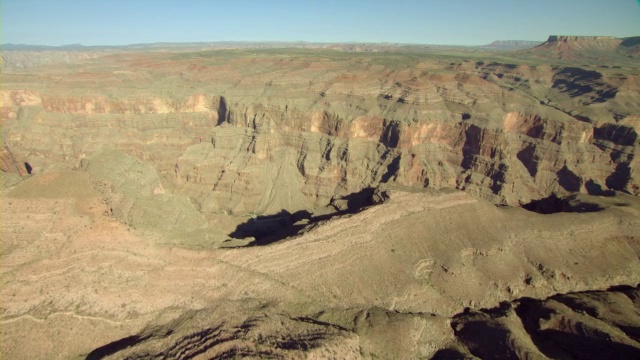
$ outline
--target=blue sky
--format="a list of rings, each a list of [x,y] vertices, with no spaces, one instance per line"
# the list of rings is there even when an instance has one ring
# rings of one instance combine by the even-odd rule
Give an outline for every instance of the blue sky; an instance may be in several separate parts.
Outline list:
[[[376,42],[440,44],[481,45],[496,40],[545,40],[550,34],[583,35],[608,35],[622,37],[640,35],[640,0],[385,0],[341,0],[280,0],[83,0],[2,0],[0,6],[1,22],[0,43],[59,45],[78,43],[89,45],[118,45],[157,42],[234,41]]]

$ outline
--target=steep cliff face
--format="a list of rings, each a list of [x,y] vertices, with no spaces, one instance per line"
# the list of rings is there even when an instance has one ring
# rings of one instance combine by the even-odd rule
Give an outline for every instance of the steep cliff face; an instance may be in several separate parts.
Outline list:
[[[169,80],[147,80],[156,85],[159,81],[200,86],[200,90],[186,89],[174,94],[128,90],[129,96],[109,95],[110,90],[92,92],[79,96],[66,91],[2,90],[4,142],[14,154],[30,164],[36,172],[55,162],[75,163],[106,146],[116,148],[154,165],[168,190],[188,195],[200,210],[206,213],[225,211],[237,214],[311,210],[326,206],[332,199],[392,181],[412,187],[459,188],[497,204],[519,205],[557,193],[580,192],[598,194],[611,189],[639,194],[637,167],[639,102],[635,102],[639,88],[636,75],[623,75],[614,70],[542,65],[538,66],[479,61],[419,62],[393,70],[371,61],[348,73],[341,71],[353,64],[302,56],[285,64],[277,56],[260,59],[240,57],[224,65],[183,67],[160,59],[139,69],[167,74]],[[202,82],[217,79],[216,89],[207,88]],[[83,75],[70,75],[69,84],[76,84]],[[554,41],[580,41],[584,39],[558,39]],[[613,41],[609,39],[591,39],[587,41]]]
[[[324,119],[317,128],[322,132],[274,129],[264,130],[260,121],[248,127],[235,123],[213,129],[212,142],[192,146],[178,159],[177,176],[179,182],[199,184],[204,192],[214,189],[209,198],[221,200],[224,205],[207,200],[206,208],[236,208],[265,210],[268,201],[264,197],[275,184],[287,181],[286,191],[304,194],[307,200],[290,209],[298,210],[309,204],[325,205],[332,196],[343,195],[385,182],[393,181],[412,186],[425,187],[458,187],[498,203],[516,205],[557,192],[574,192],[597,193],[608,188],[637,193],[637,181],[629,171],[637,151],[637,133],[633,127],[609,124],[598,127],[578,121],[543,118],[534,114],[506,112],[501,126],[493,129],[480,126],[471,122],[447,123],[423,121],[408,125],[398,121],[359,118],[344,126],[325,114],[311,116]],[[248,197],[254,197],[250,205],[238,205]],[[227,140],[232,138],[243,139],[229,146]],[[272,168],[281,169],[265,178]],[[193,198],[203,198],[202,194],[193,193]],[[275,198],[291,198],[284,193]]]
[[[17,183],[25,176],[31,172],[31,165],[25,162],[22,162],[14,156],[12,152],[4,145],[0,152],[0,188],[8,187]]]

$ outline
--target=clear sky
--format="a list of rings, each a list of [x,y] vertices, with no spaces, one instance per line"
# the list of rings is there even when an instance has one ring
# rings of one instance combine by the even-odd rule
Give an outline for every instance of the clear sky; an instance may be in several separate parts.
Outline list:
[[[545,40],[550,34],[581,35],[640,36],[640,0],[374,0],[76,0],[3,0],[0,4],[1,24],[0,43],[43,45],[60,45],[78,43],[85,45],[117,45],[158,42],[269,41],[347,42],[373,42],[480,45],[496,40]]]

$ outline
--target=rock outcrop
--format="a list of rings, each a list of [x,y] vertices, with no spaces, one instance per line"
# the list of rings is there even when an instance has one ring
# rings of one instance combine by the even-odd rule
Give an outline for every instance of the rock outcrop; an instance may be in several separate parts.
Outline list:
[[[188,312],[171,322],[147,330],[140,334],[118,340],[94,350],[87,355],[86,360],[113,359],[166,358],[188,358],[201,357],[221,359],[230,358],[328,358],[357,359],[361,355],[357,336],[343,328],[309,318],[292,316],[274,307],[254,301],[233,303],[223,303],[215,308]]]
[[[588,359],[604,357],[623,359],[634,359],[640,356],[640,341],[636,325],[639,320],[638,306],[639,292],[637,287],[619,287],[610,290],[557,295],[544,300],[524,298],[511,303],[505,302],[496,308],[477,310],[468,310],[453,317],[451,325],[454,330],[456,339],[448,348],[440,350],[435,354],[434,359],[446,359],[470,357],[487,358],[510,358],[514,359],[529,358],[573,358]]]

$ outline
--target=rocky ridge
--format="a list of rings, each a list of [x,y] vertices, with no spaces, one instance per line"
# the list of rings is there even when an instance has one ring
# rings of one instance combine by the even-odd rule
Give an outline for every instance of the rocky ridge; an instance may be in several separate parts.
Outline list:
[[[225,304],[217,308],[187,314],[175,321],[111,343],[93,351],[86,359],[132,359],[179,354],[184,357],[205,356],[220,358],[239,356],[298,358],[307,357],[356,359],[369,356],[410,358],[433,355],[432,359],[497,358],[510,359],[533,358],[573,358],[588,359],[606,356],[621,359],[636,359],[640,354],[640,344],[636,324],[640,321],[638,309],[639,288],[624,287],[610,290],[557,295],[543,300],[524,298],[502,303],[498,307],[479,310],[467,310],[453,316],[448,330],[444,325],[447,321],[434,315],[419,313],[405,313],[375,308],[354,312],[345,311],[335,319],[341,318],[340,325],[319,320],[313,317],[294,317],[285,310],[266,304],[252,311],[238,310],[238,304]],[[402,348],[384,338],[384,345],[378,343],[382,326],[388,331],[408,330],[414,322],[422,325],[423,338],[417,341],[405,340]],[[432,354],[424,351],[427,346],[440,342],[445,347]],[[261,315],[231,320],[229,314],[252,313],[257,312]],[[326,312],[315,317],[327,319],[338,314]],[[429,345],[425,336],[431,336]]]

